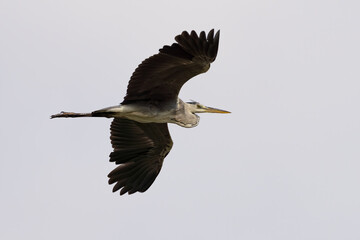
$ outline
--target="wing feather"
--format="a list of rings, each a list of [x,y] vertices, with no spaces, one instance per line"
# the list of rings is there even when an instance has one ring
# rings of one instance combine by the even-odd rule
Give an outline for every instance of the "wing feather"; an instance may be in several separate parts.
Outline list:
[[[109,173],[109,185],[114,183],[113,192],[120,190],[121,195],[127,192],[130,194],[137,192],[143,192],[147,190],[155,180],[161,169],[162,165],[164,159],[171,149],[173,143],[172,142],[166,123],[141,123],[127,119],[115,118],[114,119],[111,125],[111,142],[114,150],[110,155],[110,161],[120,165],[116,167],[113,171]]]
[[[185,31],[181,34],[175,37],[176,42],[170,46],[165,46],[156,54],[144,60],[138,67],[133,74],[129,82],[127,93],[122,104],[126,104],[138,101],[163,101],[176,99],[182,86],[191,78],[199,74],[206,72],[209,68],[211,63],[216,59],[218,48],[220,32],[219,31],[214,35],[214,30],[211,30],[207,35],[202,31],[199,35],[193,30],[190,34]]]

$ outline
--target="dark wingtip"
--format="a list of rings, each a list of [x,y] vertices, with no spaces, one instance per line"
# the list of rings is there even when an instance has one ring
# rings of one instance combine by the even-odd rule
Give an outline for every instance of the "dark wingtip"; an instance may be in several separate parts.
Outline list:
[[[209,42],[213,42],[214,30],[215,29],[211,29],[208,34],[207,39]]]
[[[181,34],[176,36],[175,39],[184,51],[193,56],[199,56],[207,58],[211,63],[216,59],[218,48],[220,33],[220,29],[214,34],[215,30],[211,29],[207,34],[202,30],[199,35],[193,30],[189,34],[187,31],[183,31]]]
[[[218,49],[219,43],[220,34],[220,30],[218,30],[213,38],[213,48],[209,50],[211,51],[210,55],[213,56],[212,62],[213,60],[214,62],[217,56]]]
[[[218,30],[215,35],[214,40],[215,42],[219,42],[220,34],[220,30]]]
[[[193,30],[192,29],[190,36],[191,34],[191,37],[195,38],[199,38],[198,37],[197,33]]]

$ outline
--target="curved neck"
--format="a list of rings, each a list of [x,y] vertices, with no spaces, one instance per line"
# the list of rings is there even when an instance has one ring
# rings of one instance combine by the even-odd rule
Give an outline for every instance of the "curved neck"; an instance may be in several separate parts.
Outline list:
[[[187,128],[191,128],[197,126],[199,122],[200,118],[199,116],[195,114],[195,109],[193,105],[188,103],[183,102],[181,99],[178,99],[177,108],[175,115],[174,122],[180,126]]]

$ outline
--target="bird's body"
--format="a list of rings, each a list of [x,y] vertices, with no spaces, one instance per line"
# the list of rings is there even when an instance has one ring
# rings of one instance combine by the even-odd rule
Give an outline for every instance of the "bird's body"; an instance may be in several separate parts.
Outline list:
[[[92,116],[112,117],[117,118],[125,118],[142,123],[174,123],[186,128],[195,127],[199,121],[199,117],[195,114],[191,112],[189,104],[185,103],[179,98],[175,101],[169,101],[164,104],[146,103],[138,102],[127,104],[122,104],[118,106],[109,107],[92,112]]]
[[[130,80],[124,101],[119,105],[98,110],[88,113],[81,113],[63,112],[51,116],[51,118],[100,117],[114,118],[111,127],[111,142],[114,150],[110,155],[110,161],[120,165],[109,174],[109,184],[116,183],[112,191],[121,189],[120,194],[146,191],[151,185],[160,171],[164,159],[171,149],[173,144],[168,129],[167,123],[173,123],[183,127],[189,128],[197,126],[199,122],[199,117],[196,113],[210,112],[215,113],[230,113],[223,110],[207,107],[195,102],[184,102],[177,96],[183,84],[191,78],[208,70],[211,62],[215,60],[217,54],[219,38],[219,32],[215,35],[212,29],[207,36],[202,31],[199,36],[193,31],[189,34],[185,32],[175,38],[177,42],[169,46],[164,46],[159,53],[143,61],[135,71]]]

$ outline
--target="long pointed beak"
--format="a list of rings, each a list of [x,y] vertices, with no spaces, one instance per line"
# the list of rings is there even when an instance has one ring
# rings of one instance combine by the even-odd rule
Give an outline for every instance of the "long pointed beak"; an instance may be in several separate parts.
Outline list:
[[[204,112],[211,113],[231,113],[231,112],[224,110],[219,109],[210,107],[205,107],[204,110]]]

